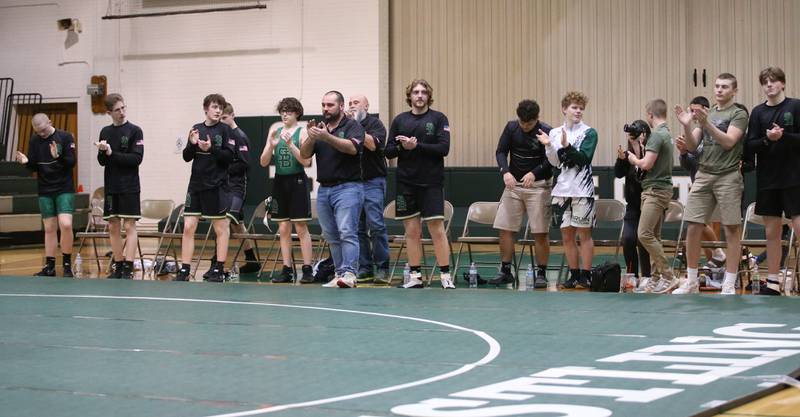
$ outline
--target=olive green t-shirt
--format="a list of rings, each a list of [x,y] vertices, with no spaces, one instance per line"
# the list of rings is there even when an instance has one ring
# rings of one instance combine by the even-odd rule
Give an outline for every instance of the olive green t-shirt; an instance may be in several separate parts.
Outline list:
[[[744,134],[730,150],[726,150],[712,138],[710,134],[704,129],[702,138],[703,144],[703,153],[699,160],[699,171],[711,174],[725,174],[739,169],[743,150]],[[715,106],[709,111],[708,120],[721,131],[727,133],[729,127],[733,126],[746,133],[748,122],[747,112],[732,104],[726,109],[719,109]]]
[[[673,186],[671,175],[673,166],[673,142],[668,128],[666,123],[663,123],[654,129],[647,141],[644,150],[656,153],[658,156],[652,168],[646,174],[642,182],[642,188],[645,190],[653,188],[671,190]]]

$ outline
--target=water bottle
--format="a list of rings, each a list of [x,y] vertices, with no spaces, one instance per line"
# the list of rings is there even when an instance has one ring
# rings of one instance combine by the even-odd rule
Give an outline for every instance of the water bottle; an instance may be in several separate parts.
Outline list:
[[[751,276],[751,286],[752,294],[755,295],[759,295],[760,293],[760,278],[758,274],[758,270],[756,268]]]
[[[534,269],[532,265],[533,264],[528,264],[527,271],[526,269],[525,285],[526,291],[534,291]]]
[[[403,284],[407,284],[409,282],[410,278],[410,267],[409,263],[406,263],[403,272]]]
[[[476,265],[473,261],[470,265],[469,270],[469,288],[477,288],[478,285],[477,282],[478,273]]]
[[[83,274],[82,265],[82,259],[80,253],[78,253],[75,259],[74,264],[73,273],[74,277],[79,278],[81,278]]]
[[[238,263],[234,263],[234,264],[231,269],[230,274],[229,281],[234,283],[238,283],[240,280],[240,273],[238,265]]]

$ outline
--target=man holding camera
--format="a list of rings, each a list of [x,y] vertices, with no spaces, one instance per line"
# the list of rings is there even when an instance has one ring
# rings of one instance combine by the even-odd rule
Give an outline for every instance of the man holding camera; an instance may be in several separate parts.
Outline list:
[[[716,78],[714,86],[716,104],[708,111],[699,106],[691,113],[678,106],[674,107],[677,117],[683,128],[688,151],[694,151],[702,140],[703,153],[699,160],[699,169],[689,195],[683,218],[689,223],[687,234],[687,279],[672,294],[699,293],[698,267],[701,235],[715,208],[719,204],[727,243],[726,254],[726,270],[721,295],[734,295],[741,247],[740,235],[741,219],[741,198],[743,190],[743,178],[740,172],[743,147],[743,139],[748,123],[748,117],[746,111],[736,106],[734,100],[737,90],[737,80],[732,74],[723,73]]]
[[[670,133],[666,123],[667,105],[663,99],[654,99],[645,106],[647,123],[652,132],[648,136],[644,127],[636,124],[626,125],[624,130],[629,134],[629,140],[636,141],[634,148],[639,145],[638,141],[642,138],[645,152],[643,158],[638,158],[635,153],[624,151],[620,147],[618,152],[623,153],[629,162],[646,173],[642,180],[641,213],[637,233],[641,244],[647,251],[653,264],[652,278],[641,292],[664,293],[677,287],[678,282],[668,265],[661,241],[661,231],[666,211],[671,200],[673,187],[671,175],[673,162],[673,146]]]

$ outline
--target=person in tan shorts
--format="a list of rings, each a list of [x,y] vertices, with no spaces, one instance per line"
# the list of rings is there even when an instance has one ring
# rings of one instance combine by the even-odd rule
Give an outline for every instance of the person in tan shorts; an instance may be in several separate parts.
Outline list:
[[[741,198],[744,186],[740,169],[743,147],[743,139],[749,121],[746,111],[736,106],[733,101],[737,91],[737,79],[731,74],[723,73],[716,78],[714,86],[716,104],[708,111],[697,107],[692,114],[677,105],[675,109],[676,115],[683,128],[688,150],[693,152],[702,140],[703,153],[699,161],[699,169],[688,198],[684,219],[689,224],[687,232],[687,279],[672,294],[699,293],[698,267],[700,252],[700,241],[703,230],[713,214],[715,208],[718,204],[727,242],[726,255],[726,270],[721,293],[725,295],[734,295],[741,244],[740,239],[741,217]]]
[[[488,283],[496,285],[513,282],[514,277],[511,271],[511,263],[514,251],[514,234],[518,232],[526,214],[535,241],[536,271],[534,282],[536,288],[546,287],[547,283],[545,275],[549,252],[548,232],[551,219],[551,188],[552,168],[546,157],[545,148],[536,137],[537,132],[549,133],[551,127],[539,120],[540,107],[534,100],[523,100],[518,105],[516,112],[518,118],[507,123],[498,142],[496,157],[505,186],[493,227],[499,230],[501,259],[501,271]]]

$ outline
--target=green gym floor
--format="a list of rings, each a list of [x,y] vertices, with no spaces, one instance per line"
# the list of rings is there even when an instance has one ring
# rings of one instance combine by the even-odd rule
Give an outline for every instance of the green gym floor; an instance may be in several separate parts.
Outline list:
[[[0,277],[0,416],[99,416],[247,416],[251,415],[356,417],[435,416],[684,416],[722,412],[718,405],[759,391],[800,368],[800,303],[796,298],[704,295],[686,297],[611,293],[475,290],[361,288],[349,290],[257,284],[225,284],[16,277]],[[786,407],[785,416],[800,416],[798,408]]]

